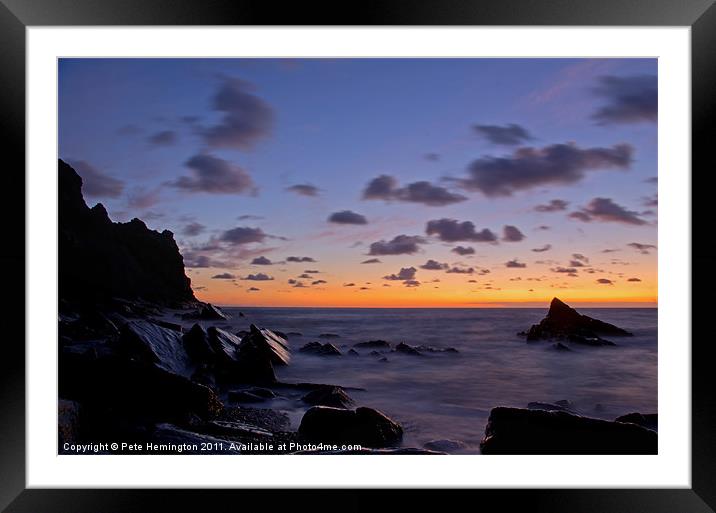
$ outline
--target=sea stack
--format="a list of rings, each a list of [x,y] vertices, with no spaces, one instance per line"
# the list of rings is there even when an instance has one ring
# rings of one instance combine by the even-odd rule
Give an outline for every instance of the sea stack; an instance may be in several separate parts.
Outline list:
[[[528,341],[563,339],[576,343],[591,345],[613,345],[615,344],[600,337],[600,335],[617,336],[633,336],[630,332],[616,326],[582,314],[555,297],[551,302],[547,316],[538,324],[534,325],[525,333]]]

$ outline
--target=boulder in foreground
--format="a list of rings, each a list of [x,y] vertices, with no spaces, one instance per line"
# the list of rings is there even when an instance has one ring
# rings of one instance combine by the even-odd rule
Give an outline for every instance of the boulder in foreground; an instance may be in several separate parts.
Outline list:
[[[302,401],[308,404],[316,406],[327,406],[335,408],[342,408],[344,409],[350,407],[353,403],[352,399],[347,394],[343,388],[336,386],[328,385],[312,391],[303,396]]]
[[[579,313],[557,298],[553,298],[547,316],[538,324],[533,325],[526,333],[527,341],[532,341],[548,339],[564,339],[574,343],[597,346],[602,345],[614,345],[613,343],[600,337],[600,335],[617,336],[632,336],[630,332],[613,325]]]
[[[320,406],[314,406],[305,413],[301,421],[298,433],[306,440],[318,442],[341,444],[358,444],[364,447],[381,448],[397,445],[402,438],[403,430],[401,426],[380,412],[370,408],[360,407],[355,410],[350,410]]]
[[[485,435],[480,445],[482,454],[658,454],[658,438],[655,432],[634,424],[608,421],[575,415],[562,411],[553,411],[499,407],[492,409],[485,431]]]
[[[288,365],[290,358],[289,348],[285,339],[282,338],[270,330],[259,328],[251,323],[249,334],[242,338],[239,347],[239,354],[241,357],[249,353],[263,356],[269,359],[275,365]]]

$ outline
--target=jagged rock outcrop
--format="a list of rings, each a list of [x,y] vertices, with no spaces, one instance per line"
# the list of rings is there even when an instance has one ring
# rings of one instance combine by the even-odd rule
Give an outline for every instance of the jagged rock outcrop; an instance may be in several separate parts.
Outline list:
[[[598,346],[603,345],[614,345],[614,343],[604,339],[599,335],[616,336],[633,336],[630,332],[613,325],[579,313],[574,309],[555,297],[551,302],[547,316],[538,324],[533,325],[525,334],[528,341],[556,339],[563,339],[573,343]]]
[[[72,167],[59,159],[58,179],[59,197],[59,291],[61,299],[76,303],[89,304],[106,301],[112,298],[139,299],[170,305],[178,305],[196,301],[184,269],[183,260],[171,231],[166,230],[161,233],[150,229],[140,220],[136,218],[127,223],[112,223],[102,203],[89,208],[82,195],[82,180]]]
[[[485,435],[480,445],[482,454],[657,454],[658,446],[657,433],[633,423],[613,422],[581,416],[562,411],[551,411],[540,409],[525,409],[502,407],[492,408],[485,431]]]

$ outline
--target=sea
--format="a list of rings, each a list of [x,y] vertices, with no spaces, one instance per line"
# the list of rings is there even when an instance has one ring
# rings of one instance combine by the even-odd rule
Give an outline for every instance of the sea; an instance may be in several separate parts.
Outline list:
[[[490,410],[497,406],[527,407],[528,402],[569,401],[571,410],[583,415],[611,420],[629,412],[657,413],[657,308],[617,308],[579,309],[580,313],[623,327],[636,336],[611,338],[617,345],[613,347],[589,347],[572,345],[572,351],[556,351],[550,342],[529,343],[517,333],[540,321],[547,314],[544,308],[400,309],[369,308],[291,308],[225,307],[231,318],[228,324],[234,332],[248,329],[249,324],[289,333],[301,333],[287,338],[293,355],[289,366],[275,368],[279,381],[329,383],[351,388],[349,394],[357,405],[379,409],[404,427],[403,447],[418,447],[435,440],[459,441],[465,453],[478,453]],[[381,339],[394,344],[404,342],[412,346],[426,345],[438,348],[456,348],[458,353],[431,353],[421,357],[399,353],[386,353],[387,362],[370,353],[371,349],[357,349],[361,356],[346,355],[355,343]],[[267,406],[287,413],[295,429],[308,406],[301,405],[300,401],[277,399]],[[313,341],[333,343],[344,354],[339,357],[322,357],[298,352],[302,346]],[[337,335],[333,338],[320,338],[321,333]]]

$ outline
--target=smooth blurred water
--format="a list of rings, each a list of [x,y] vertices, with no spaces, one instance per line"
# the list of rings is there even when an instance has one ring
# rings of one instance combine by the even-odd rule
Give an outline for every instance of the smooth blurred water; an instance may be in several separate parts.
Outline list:
[[[229,323],[235,332],[247,328],[250,323],[285,332],[300,332],[304,336],[288,338],[294,356],[290,366],[277,368],[278,378],[283,381],[317,382],[365,388],[366,392],[350,391],[356,403],[378,409],[400,422],[405,428],[404,446],[420,446],[433,439],[454,439],[467,443],[470,452],[477,452],[490,409],[499,405],[524,407],[531,401],[551,402],[568,399],[577,411],[586,415],[608,419],[633,411],[648,413],[657,412],[657,309],[579,309],[581,313],[615,324],[634,333],[634,337],[612,339],[618,347],[574,347],[572,352],[555,351],[549,342],[529,343],[515,334],[542,320],[546,309],[343,309],[319,308],[225,308],[233,316]],[[459,354],[437,354],[421,357],[392,353],[387,355],[389,362],[381,362],[366,349],[359,350],[361,357],[318,357],[299,353],[298,348],[311,341],[331,342],[345,353],[355,343],[376,339],[459,349]],[[273,406],[286,409],[296,426],[305,408],[287,401]],[[321,333],[340,334],[338,339],[319,339]]]

